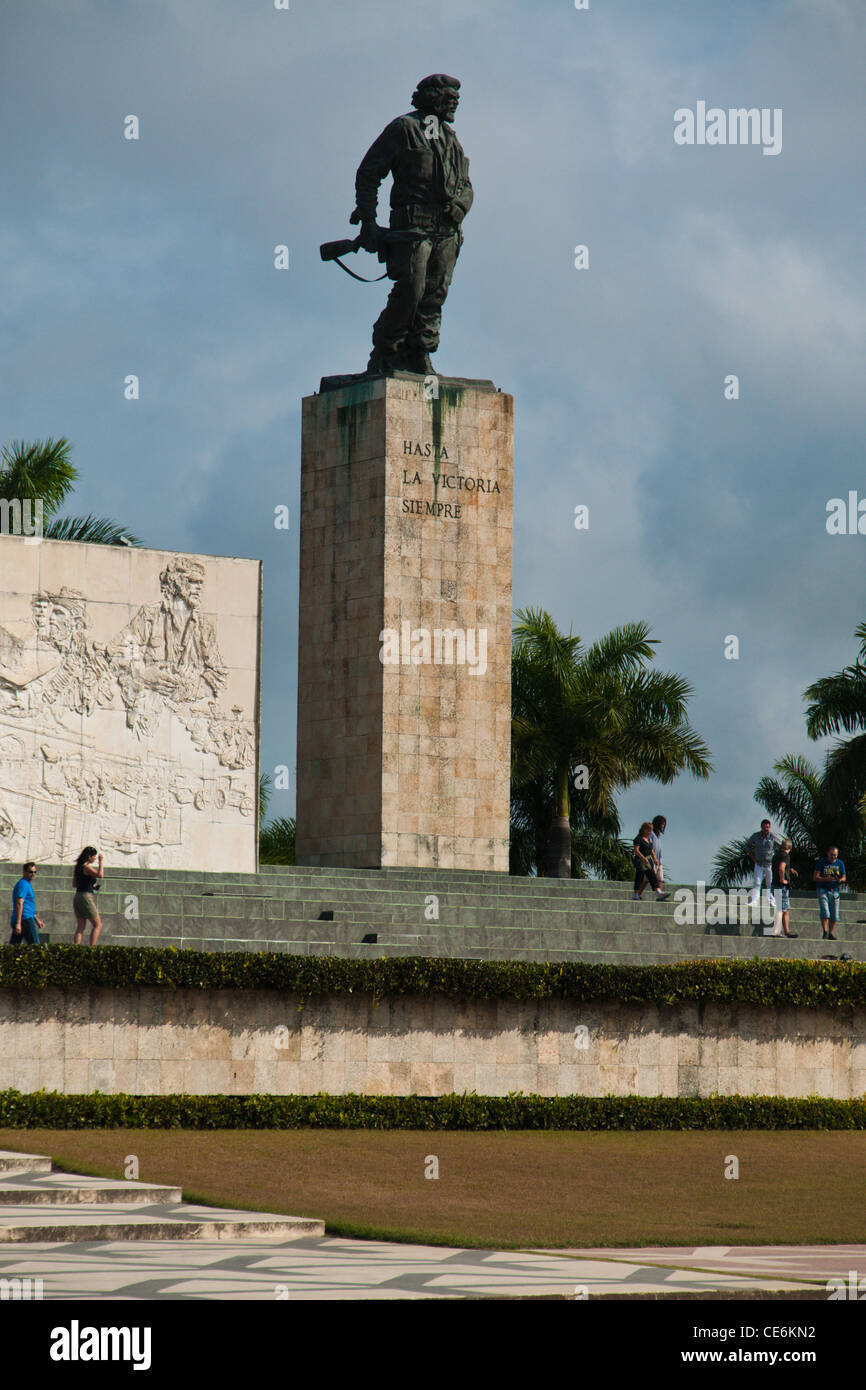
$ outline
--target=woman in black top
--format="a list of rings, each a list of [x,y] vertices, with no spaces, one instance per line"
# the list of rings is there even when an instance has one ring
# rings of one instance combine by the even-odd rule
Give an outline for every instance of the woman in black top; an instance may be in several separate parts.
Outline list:
[[[789,931],[789,912],[790,890],[792,883],[792,876],[797,876],[797,871],[791,865],[790,859],[793,842],[788,838],[782,840],[781,845],[774,858],[772,869],[772,881],[775,904],[776,904],[773,937],[784,935],[791,939],[799,934]]]
[[[94,846],[86,846],[79,855],[73,873],[73,883],[75,890],[73,905],[76,921],[74,944],[82,944],[83,934],[88,921],[91,925],[90,946],[96,946],[102,926],[96,903],[95,895],[104,876],[103,856]]]
[[[655,891],[660,901],[666,900],[670,895],[662,893],[655,870],[656,862],[650,837],[653,828],[651,822],[644,822],[633,842],[635,873],[633,899],[640,901],[646,880]]]

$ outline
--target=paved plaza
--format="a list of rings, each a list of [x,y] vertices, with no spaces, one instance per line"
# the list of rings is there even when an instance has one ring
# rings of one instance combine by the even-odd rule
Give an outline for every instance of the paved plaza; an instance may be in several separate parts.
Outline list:
[[[866,1246],[701,1250],[502,1252],[400,1244],[324,1237],[293,1240],[99,1241],[0,1245],[0,1279],[41,1277],[44,1299],[137,1300],[327,1300],[555,1296],[579,1299],[614,1294],[656,1294],[759,1291],[781,1294],[810,1288],[825,1297],[828,1277],[847,1278],[851,1268],[866,1274]]]
[[[687,1270],[729,1274],[734,1271],[738,1276],[817,1282],[823,1286],[830,1279],[847,1279],[854,1270],[858,1280],[866,1278],[866,1245],[851,1245],[659,1247],[611,1250],[585,1249],[550,1252],[557,1255],[567,1254],[588,1261],[604,1259],[638,1263],[642,1266],[675,1268],[680,1273]]]

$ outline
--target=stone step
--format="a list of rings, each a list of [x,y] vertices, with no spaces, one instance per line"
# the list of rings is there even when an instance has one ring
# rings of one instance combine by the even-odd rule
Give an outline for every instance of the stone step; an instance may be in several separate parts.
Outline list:
[[[0,1182],[6,1177],[23,1174],[50,1173],[53,1167],[51,1158],[44,1155],[33,1155],[21,1153],[14,1151],[0,1151]]]
[[[826,954],[846,955],[855,960],[866,960],[866,943],[845,941],[839,937],[834,943],[802,938],[786,942],[782,939],[769,940],[765,947],[760,944],[763,939],[697,937],[682,941],[672,938],[649,941],[627,934],[552,942],[546,938],[525,937],[517,941],[503,942],[494,936],[437,939],[432,942],[412,943],[379,933],[373,943],[358,937],[351,939],[264,939],[255,943],[229,939],[202,939],[183,941],[181,948],[209,951],[237,951],[255,948],[266,951],[280,949],[308,955],[326,953],[339,954],[352,950],[373,957],[385,950],[409,956],[444,957],[471,957],[477,950],[493,951],[500,959],[508,959],[520,951],[530,950],[549,959],[581,958],[591,951],[603,955],[627,950],[645,957],[687,960],[699,955],[746,958],[769,958],[773,955],[785,954],[793,958],[814,959]]]
[[[12,1243],[198,1239],[203,1240],[265,1238],[284,1241],[324,1235],[324,1221],[311,1218],[232,1210],[182,1202],[180,1188],[51,1171],[51,1160],[43,1156],[0,1151],[0,1243]]]
[[[156,1240],[208,1240],[265,1238],[286,1241],[324,1236],[324,1221],[272,1214],[257,1218],[254,1214],[185,1204],[176,1208],[168,1206],[106,1214],[101,1207],[47,1207],[35,1213],[29,1207],[9,1207],[0,1209],[0,1243]]]
[[[81,1186],[69,1186],[70,1179],[64,1174],[51,1174],[51,1182],[37,1184],[29,1181],[0,1186],[0,1206],[25,1207],[51,1205],[58,1206],[74,1204],[140,1206],[155,1206],[174,1205],[183,1201],[181,1188],[131,1183],[116,1184],[91,1178],[85,1187],[85,1178],[79,1179]]]
[[[138,915],[217,915],[282,916],[288,913],[316,918],[323,910],[351,913],[391,911],[419,915],[425,911],[430,892],[420,889],[411,893],[363,887],[356,890],[343,889],[317,893],[307,887],[296,886],[291,892],[260,888],[239,893],[230,888],[210,894],[199,891],[175,894],[148,886],[146,891],[134,891]],[[468,911],[509,912],[568,912],[591,910],[641,913],[682,910],[674,895],[665,903],[648,896],[638,903],[628,895],[613,895],[595,890],[572,895],[515,893],[507,895],[453,890],[437,894],[440,912],[464,913]],[[73,917],[72,894],[68,888],[56,889],[40,884],[37,905],[41,916],[50,911]],[[96,897],[101,915],[124,914],[132,890],[116,891],[108,887]],[[791,900],[791,912],[795,915],[819,911],[815,894]],[[850,895],[843,895],[840,906],[843,913],[866,915],[866,904]],[[745,914],[745,904],[738,909]]]
[[[382,956],[504,960],[529,959],[544,962],[565,960],[622,963],[621,958],[626,953],[630,964],[673,963],[686,960],[720,958],[773,958],[820,959],[827,955],[837,960],[843,952],[859,961],[866,961],[866,943],[848,942],[840,938],[834,943],[812,940],[785,941],[785,939],[696,936],[678,947],[639,937],[619,936],[600,946],[597,939],[584,945],[552,947],[548,944],[518,947],[489,944],[484,946],[440,941],[415,949],[403,942],[394,942],[381,935],[376,943],[365,944],[358,941],[263,939],[253,942],[246,939],[202,938],[183,940],[180,948],[213,952],[254,950],[303,955],[327,955],[355,959],[374,959]],[[115,944],[157,946],[165,943],[160,938],[132,938]]]
[[[176,890],[183,894],[197,891],[218,894],[232,888],[239,893],[277,890],[279,894],[306,887],[316,891],[363,890],[413,892],[428,889],[432,883],[456,892],[463,891],[473,894],[482,889],[486,895],[537,894],[567,897],[584,893],[603,893],[608,896],[631,896],[631,881],[557,880],[494,873],[428,869],[400,869],[358,870],[284,866],[280,868],[265,866],[256,874],[207,874],[171,870],[107,869],[103,887],[119,892]],[[71,893],[70,866],[39,865],[38,883]],[[5,866],[10,888],[20,872],[19,866]],[[696,886],[668,883],[669,888]],[[810,889],[804,896],[813,897]]]
[[[498,926],[467,926],[440,922],[436,931],[412,932],[378,919],[371,922],[323,922],[218,920],[193,924],[152,921],[129,923],[120,920],[105,929],[104,943],[125,944],[157,940],[163,945],[209,940],[246,941],[254,951],[263,940],[332,941],[360,942],[365,935],[435,947],[437,943],[463,942],[467,944],[515,946],[539,943],[569,946],[593,941],[613,943],[626,936],[637,942],[664,942],[683,950],[696,938],[756,940],[763,938],[763,929],[756,934],[751,924],[725,928],[683,927],[669,921],[654,922],[651,926],[600,916],[596,921],[576,920],[567,924],[525,922],[520,927]],[[843,922],[837,926],[837,940],[866,946],[865,929]],[[822,942],[819,922],[791,926],[800,942]]]
[[[613,921],[630,926],[671,922],[681,929],[672,902],[610,904],[591,902],[560,909],[546,906],[514,909],[479,903],[462,907],[440,900],[438,922],[425,918],[422,902],[406,907],[333,904],[330,909],[323,909],[321,904],[260,899],[246,903],[228,898],[212,903],[195,900],[176,905],[165,899],[140,899],[137,919],[128,919],[107,897],[100,902],[100,912],[106,931],[124,923],[126,930],[134,932],[137,926],[152,932],[165,932],[169,939],[177,930],[197,931],[197,924],[211,924],[212,931],[229,931],[245,921],[254,932],[258,923],[272,925],[274,931],[326,922],[365,927],[417,928],[429,933],[433,927],[549,929],[569,930]],[[65,902],[59,910],[40,902],[40,915],[59,941],[73,930],[73,913]],[[789,918],[791,930],[817,930],[819,921],[817,905],[811,903],[792,909]],[[866,940],[866,919],[858,918],[845,904],[840,918],[853,937]],[[745,914],[729,923],[750,931],[755,923]],[[332,920],[321,916],[327,910],[333,913]]]
[[[509,894],[516,892],[543,893],[569,896],[589,891],[601,891],[615,895],[630,895],[633,890],[632,880],[558,879],[505,874],[492,876],[457,874],[450,871],[389,869],[357,871],[287,869],[284,874],[273,875],[265,869],[251,875],[182,875],[170,872],[121,869],[106,871],[101,887],[121,891],[131,886],[137,890],[188,892],[261,891],[289,892],[296,888],[309,888],[318,891],[342,890],[413,891],[434,885],[442,890]],[[59,871],[40,864],[35,883],[72,892],[71,871],[65,867]],[[12,885],[20,875],[20,866],[0,866],[0,874],[5,873],[4,884]],[[696,884],[667,879],[668,887],[686,887],[696,891]],[[794,890],[794,896],[811,895],[814,889],[812,884]],[[741,885],[737,891],[751,891],[750,885]],[[713,891],[704,880],[706,892]]]
[[[821,941],[815,896],[811,892],[793,899],[789,923],[798,940],[761,946],[748,917],[720,928],[676,923],[676,902],[633,901],[631,885],[590,880],[561,881],[437,870],[340,870],[286,867],[249,875],[227,874],[211,876],[174,871],[109,870],[99,902],[104,924],[102,944],[225,951],[260,951],[370,959],[379,956],[435,956],[470,959],[599,960],[648,964],[707,958],[765,958],[781,954],[804,960],[844,953],[866,960],[866,902],[848,894],[843,900],[838,942]],[[68,943],[73,929],[68,866],[41,866],[37,900],[52,944]],[[424,917],[425,900],[431,891],[439,897],[439,919],[434,924]],[[136,892],[138,918],[130,922],[125,915],[128,892]],[[363,943],[364,935],[376,935],[376,942]],[[333,920],[321,920],[324,911],[333,913]]]

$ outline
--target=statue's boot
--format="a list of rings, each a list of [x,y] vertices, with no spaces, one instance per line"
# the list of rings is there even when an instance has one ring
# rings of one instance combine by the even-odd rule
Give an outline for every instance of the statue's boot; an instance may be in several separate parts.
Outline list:
[[[399,363],[396,355],[374,347],[370,355],[366,369],[366,374],[371,376],[378,375],[388,376],[398,369]]]
[[[405,369],[426,376],[436,374],[430,355],[425,350],[417,348],[408,352],[405,359]]]

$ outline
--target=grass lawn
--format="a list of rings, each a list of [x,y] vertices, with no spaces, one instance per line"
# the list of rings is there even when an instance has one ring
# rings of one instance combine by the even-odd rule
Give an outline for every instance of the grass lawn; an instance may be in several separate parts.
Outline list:
[[[422,1132],[326,1131],[38,1130],[0,1129],[0,1148],[49,1154],[68,1169],[122,1178],[126,1155],[137,1155],[141,1180],[182,1186],[186,1198],[218,1205],[324,1218],[329,1233],[486,1248],[793,1243],[861,1243],[866,1241],[866,1132]],[[739,1159],[739,1179],[723,1177],[728,1154]],[[425,1179],[425,1159],[438,1158],[439,1179]]]

